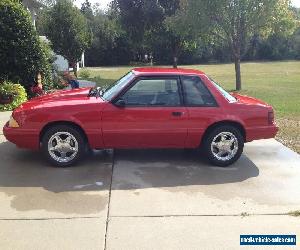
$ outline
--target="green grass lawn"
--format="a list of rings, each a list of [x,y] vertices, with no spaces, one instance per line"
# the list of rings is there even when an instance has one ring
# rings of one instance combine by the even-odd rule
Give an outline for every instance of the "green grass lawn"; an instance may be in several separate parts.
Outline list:
[[[242,89],[241,93],[261,99],[274,107],[276,114],[278,123],[281,128],[278,139],[300,153],[300,61],[284,61],[282,62],[269,62],[247,63],[243,63],[241,67],[242,73]],[[189,68],[201,70],[218,82],[227,90],[235,90],[235,73],[233,64],[217,64],[215,65],[199,65],[181,66],[184,68]],[[86,68],[90,74],[89,79],[96,81],[99,86],[107,85],[111,84],[133,68],[132,67],[108,67]]]

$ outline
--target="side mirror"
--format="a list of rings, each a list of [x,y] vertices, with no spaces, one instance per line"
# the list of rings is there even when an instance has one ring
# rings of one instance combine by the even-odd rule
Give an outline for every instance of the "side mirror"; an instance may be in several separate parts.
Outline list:
[[[115,102],[115,106],[119,107],[120,108],[124,108],[126,105],[125,101],[122,99],[120,99]]]

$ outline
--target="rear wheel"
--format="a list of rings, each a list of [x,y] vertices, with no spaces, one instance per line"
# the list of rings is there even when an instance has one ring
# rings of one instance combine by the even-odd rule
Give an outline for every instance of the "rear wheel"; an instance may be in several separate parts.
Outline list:
[[[80,160],[83,156],[85,152],[86,148],[86,143],[82,134],[79,130],[73,127],[66,125],[59,125],[51,127],[47,130],[42,139],[42,149],[43,153],[50,163],[58,167],[65,167],[73,165]]]
[[[243,151],[244,143],[244,139],[240,131],[236,128],[232,126],[223,125],[215,128],[205,137],[203,144],[204,150],[210,162],[214,165],[225,167],[233,163],[239,159]]]

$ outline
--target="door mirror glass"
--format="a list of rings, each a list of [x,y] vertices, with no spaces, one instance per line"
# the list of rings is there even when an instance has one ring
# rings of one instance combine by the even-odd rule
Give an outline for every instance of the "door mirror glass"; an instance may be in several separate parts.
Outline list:
[[[124,100],[123,99],[119,99],[115,102],[115,106],[120,107],[121,108],[126,106],[126,104]]]

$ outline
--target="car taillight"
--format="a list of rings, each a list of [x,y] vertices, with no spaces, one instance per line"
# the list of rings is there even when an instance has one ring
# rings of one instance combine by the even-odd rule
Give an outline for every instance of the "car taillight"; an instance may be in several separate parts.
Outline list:
[[[269,111],[268,114],[268,124],[271,125],[274,123],[274,111]]]

